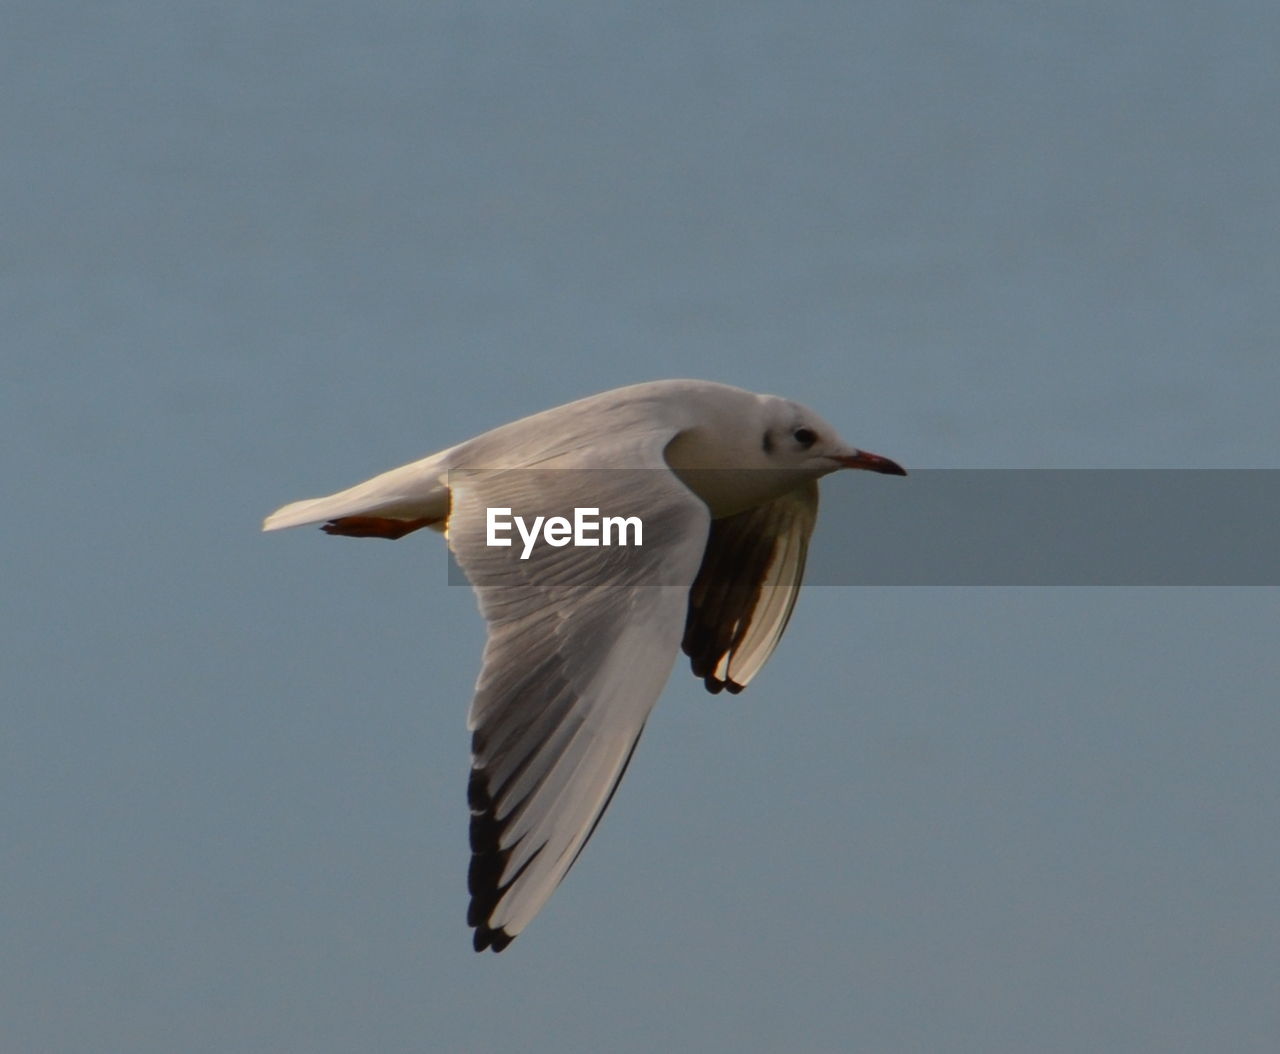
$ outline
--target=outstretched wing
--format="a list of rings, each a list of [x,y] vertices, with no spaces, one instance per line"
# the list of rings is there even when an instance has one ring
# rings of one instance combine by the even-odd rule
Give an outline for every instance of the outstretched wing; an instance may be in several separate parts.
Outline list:
[[[581,851],[611,798],[677,655],[688,592],[705,548],[709,515],[705,506],[669,471],[661,457],[671,432],[629,438],[625,448],[592,451],[593,463],[643,466],[634,470],[534,469],[450,474],[453,508],[449,526],[450,545],[477,593],[489,633],[469,719],[472,732],[470,909],[476,949],[502,950],[540,910]],[[601,516],[640,516],[643,526],[642,545],[585,548],[538,546],[523,560],[521,539],[504,549],[486,544],[486,508],[508,508],[528,522],[536,515],[573,516],[574,508],[597,508]]]
[[[782,636],[797,598],[818,506],[818,488],[815,480],[767,504],[712,522],[700,570],[690,593],[682,649],[691,659],[692,669],[711,692],[740,692],[764,665]]]

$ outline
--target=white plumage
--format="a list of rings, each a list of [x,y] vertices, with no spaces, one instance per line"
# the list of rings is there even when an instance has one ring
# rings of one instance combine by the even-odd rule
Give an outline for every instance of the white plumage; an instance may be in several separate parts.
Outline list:
[[[851,448],[816,414],[789,401],[703,381],[659,381],[613,390],[514,422],[331,496],[288,504],[266,519],[265,531],[323,521],[329,534],[396,538],[424,526],[447,531],[450,547],[476,590],[489,633],[469,718],[472,740],[470,910],[476,949],[502,950],[536,915],[576,859],[607,805],[681,647],[710,691],[740,691],[758,673],[781,637],[795,601],[817,508],[817,478],[844,466],[905,475],[893,461]],[[590,507],[608,515],[637,516],[645,523],[644,545],[618,548],[539,545],[523,560],[520,548],[488,545],[486,510],[499,507],[532,517]]]

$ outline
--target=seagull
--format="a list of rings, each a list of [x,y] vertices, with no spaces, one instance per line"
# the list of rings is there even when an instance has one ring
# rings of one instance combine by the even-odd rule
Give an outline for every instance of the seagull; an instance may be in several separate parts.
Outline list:
[[[318,523],[330,535],[397,539],[425,527],[441,532],[476,593],[488,629],[482,664],[468,716],[471,744],[469,910],[475,951],[503,951],[540,911],[582,851],[612,798],[681,649],[708,691],[738,693],[750,683],[778,644],[795,604],[818,504],[817,479],[842,468],[906,476],[899,463],[847,445],[818,414],[792,401],[705,380],[661,380],[618,388],[524,418],[329,496],[287,504],[264,520],[264,531]],[[552,536],[549,514],[582,510],[641,521],[628,544],[568,544]],[[545,524],[540,545],[497,535],[494,517],[498,512]]]

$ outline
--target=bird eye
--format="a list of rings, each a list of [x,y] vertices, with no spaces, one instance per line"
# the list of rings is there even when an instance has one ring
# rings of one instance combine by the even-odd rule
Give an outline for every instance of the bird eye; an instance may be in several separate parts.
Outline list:
[[[806,449],[810,447],[817,441],[817,434],[810,429],[802,427],[797,429],[793,433],[793,437],[800,445]]]

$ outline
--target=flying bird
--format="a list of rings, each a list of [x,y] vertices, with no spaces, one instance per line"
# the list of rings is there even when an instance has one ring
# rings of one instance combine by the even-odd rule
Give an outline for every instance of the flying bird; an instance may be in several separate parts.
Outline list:
[[[396,539],[424,527],[441,531],[474,589],[488,629],[482,664],[471,706],[469,923],[476,951],[502,951],[533,919],[579,856],[615,791],[680,650],[711,693],[744,689],[776,648],[795,603],[817,510],[819,478],[844,467],[905,476],[897,462],[850,446],[816,413],[788,400],[706,381],[666,380],[621,387],[519,420],[335,494],[286,505],[265,519],[264,531],[316,523],[332,535]],[[598,535],[552,536],[552,515],[568,521],[577,509],[641,523],[644,534],[607,547]],[[494,531],[515,518],[542,526],[541,542]]]

